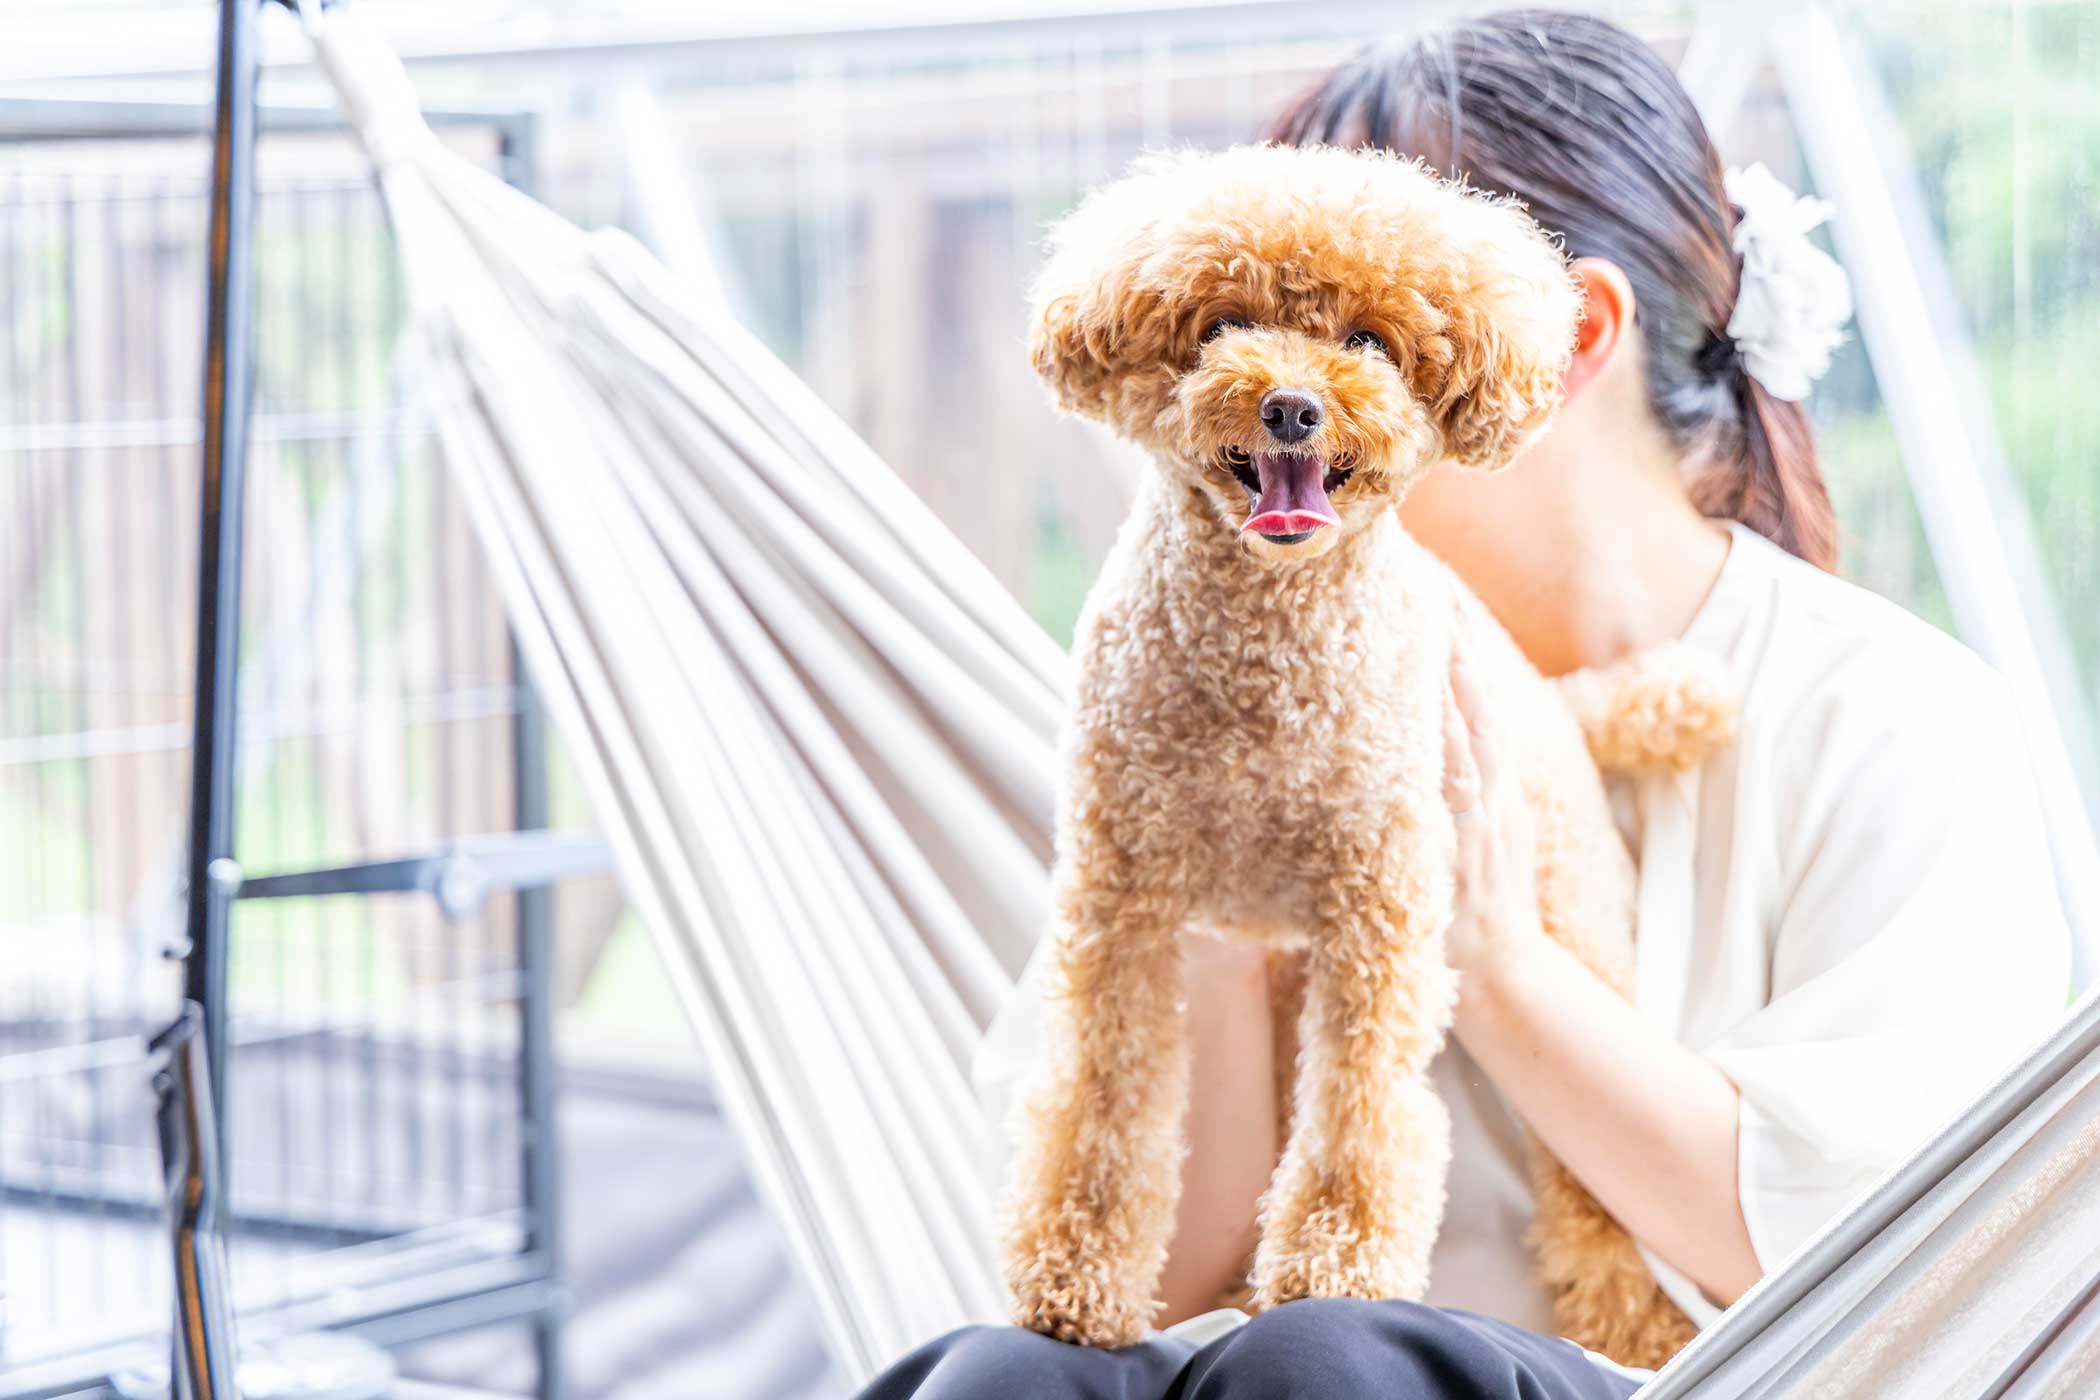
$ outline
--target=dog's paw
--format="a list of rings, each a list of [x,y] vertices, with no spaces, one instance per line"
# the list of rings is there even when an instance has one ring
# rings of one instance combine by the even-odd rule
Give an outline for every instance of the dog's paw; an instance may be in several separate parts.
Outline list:
[[[1016,1325],[1066,1342],[1102,1348],[1119,1348],[1137,1344],[1147,1334],[1152,1309],[1149,1303],[1133,1303],[1130,1299],[1117,1297],[1104,1287],[1102,1280],[1083,1271],[1074,1274],[1051,1268],[1013,1292],[1011,1321]]]
[[[1142,1340],[1153,1317],[1153,1276],[1136,1269],[1136,1262],[1099,1246],[1103,1238],[1118,1238],[1089,1216],[1079,1225],[1068,1211],[1050,1211],[1010,1223],[999,1254],[1015,1327],[1096,1348],[1125,1348]]]
[[[1254,1312],[1305,1298],[1414,1299],[1423,1291],[1420,1283],[1388,1260],[1379,1260],[1359,1251],[1340,1258],[1332,1254],[1299,1254],[1295,1252],[1275,1257],[1258,1266],[1253,1296]]]
[[[1310,1211],[1294,1229],[1265,1231],[1251,1276],[1256,1311],[1305,1298],[1417,1299],[1427,1290],[1427,1252],[1406,1247],[1403,1240],[1333,1207]]]

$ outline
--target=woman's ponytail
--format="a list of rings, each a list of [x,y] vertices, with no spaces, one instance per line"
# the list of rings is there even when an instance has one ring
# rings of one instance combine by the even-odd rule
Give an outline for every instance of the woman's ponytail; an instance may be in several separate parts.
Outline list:
[[[1837,564],[1837,526],[1804,406],[1778,398],[1738,365],[1733,369],[1736,422],[1722,430],[1727,444],[1716,444],[1706,465],[1690,483],[1691,502],[1706,516],[1736,520],[1799,557],[1828,571]]]

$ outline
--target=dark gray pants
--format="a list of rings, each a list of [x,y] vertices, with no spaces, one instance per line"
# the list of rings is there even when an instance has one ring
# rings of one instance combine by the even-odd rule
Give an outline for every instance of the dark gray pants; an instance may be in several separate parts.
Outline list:
[[[1627,1400],[1640,1383],[1596,1365],[1575,1345],[1470,1313],[1394,1301],[1308,1300],[1276,1308],[1202,1347],[1164,1335],[1124,1350],[1107,1351],[1068,1345],[1017,1328],[969,1327],[928,1344],[898,1362],[863,1391],[860,1400]]]

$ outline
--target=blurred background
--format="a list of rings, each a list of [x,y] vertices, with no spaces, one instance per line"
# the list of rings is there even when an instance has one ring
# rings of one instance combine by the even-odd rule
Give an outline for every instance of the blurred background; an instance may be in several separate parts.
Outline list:
[[[265,6],[256,408],[248,504],[237,843],[247,873],[288,877],[236,903],[231,936],[236,1287],[245,1312],[285,1327],[353,1323],[396,1350],[407,1393],[766,1397],[842,1395],[808,1309],[712,1108],[703,1068],[561,763],[519,689],[501,611],[396,357],[403,293],[364,161],[330,123],[295,21]],[[1043,226],[1145,146],[1246,140],[1307,79],[1363,42],[1488,5],[1261,1],[677,4],[662,0],[352,0],[395,40],[446,136],[574,220],[627,226],[681,272],[717,283],[740,316],[850,420],[1061,642],[1126,503],[1132,463],[1100,435],[1051,415],[1022,355],[1022,298]],[[173,1007],[194,647],[208,93],[216,7],[196,0],[8,0],[0,14],[0,850],[0,1398],[92,1393],[164,1338],[168,1288],[138,1034]],[[1863,301],[1861,326],[1813,401],[1852,576],[1996,654],[2014,647],[2062,729],[2059,802],[2092,808],[2100,650],[2100,0],[1859,0],[1831,5],[1596,4],[1683,62],[1730,158],[1877,211],[1871,258],[1842,244]],[[561,830],[550,889],[519,895],[475,849],[490,834],[543,823]]]

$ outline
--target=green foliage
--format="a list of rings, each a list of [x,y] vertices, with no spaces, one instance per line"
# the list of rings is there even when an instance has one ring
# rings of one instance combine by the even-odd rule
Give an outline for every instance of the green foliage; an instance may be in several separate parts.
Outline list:
[[[632,910],[624,913],[573,1006],[568,1024],[577,1031],[628,1043],[683,1050],[691,1044],[692,1033],[655,948]]]
[[[2092,368],[2100,354],[2100,4],[1989,5],[1932,1],[1861,11],[1851,17],[1867,40],[1915,164],[1923,202],[1944,242],[1947,264],[1975,343],[1996,432],[2036,534],[2050,585],[2086,677],[2100,675],[2100,400],[2092,385]],[[1855,421],[1836,425],[1824,440],[1848,472],[1878,449],[1895,460],[1885,425]],[[1874,507],[1876,487],[1839,477],[1834,484],[1849,520]]]
[[[1094,575],[1094,565],[1061,520],[1046,513],[1037,541],[1034,578],[1028,601],[1034,615],[1060,646],[1069,648],[1079,614]]]
[[[1936,2],[1867,11],[1858,15],[1888,86],[1929,207],[1938,221],[1963,304],[1978,328],[2040,329],[2081,311],[2090,316],[2100,285],[2100,5],[2028,5]]]
[[[2090,295],[2060,312],[2049,331],[2022,339],[2002,334],[1984,351],[1985,374],[2000,437],[2019,482],[2063,622],[2088,681],[2089,698],[2100,689],[2094,682],[2100,675],[2100,398],[2091,381],[2093,367],[2100,364],[2100,295]]]
[[[15,856],[0,862],[0,918],[24,928],[44,919],[69,917],[94,906],[94,864],[85,812],[87,763],[71,758],[18,769],[0,787],[0,839]]]
[[[1901,462],[1893,427],[1879,403],[1818,425],[1818,442],[1840,528],[1840,567],[1845,576],[1901,604],[1945,630],[1953,632],[1953,620]]]

